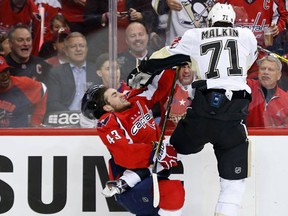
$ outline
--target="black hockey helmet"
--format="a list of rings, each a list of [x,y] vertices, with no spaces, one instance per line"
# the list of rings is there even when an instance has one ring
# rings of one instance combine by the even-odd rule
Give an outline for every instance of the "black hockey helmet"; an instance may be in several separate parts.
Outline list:
[[[82,99],[81,107],[81,111],[85,117],[89,118],[90,119],[98,119],[106,112],[103,108],[103,107],[106,103],[104,98],[104,94],[105,92],[108,88],[103,85],[92,85],[92,86],[88,88],[84,95]]]

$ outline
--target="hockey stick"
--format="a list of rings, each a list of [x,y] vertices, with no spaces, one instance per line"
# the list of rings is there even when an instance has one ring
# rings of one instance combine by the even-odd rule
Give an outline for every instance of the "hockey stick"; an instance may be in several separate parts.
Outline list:
[[[159,204],[160,200],[159,184],[158,186],[158,183],[157,172],[158,154],[162,144],[163,144],[164,137],[167,123],[167,121],[169,117],[170,112],[173,99],[175,91],[176,82],[178,78],[178,72],[180,67],[177,67],[176,69],[176,73],[175,73],[172,85],[172,88],[169,96],[164,120],[163,125],[158,143],[158,145],[155,152],[156,158],[152,168],[152,172],[153,188],[153,205],[155,209]]]
[[[272,55],[278,58],[278,59],[284,61],[282,62],[288,63],[288,59],[287,59],[280,55],[264,48],[258,45],[258,47],[257,45],[258,49],[268,54],[268,55]]]

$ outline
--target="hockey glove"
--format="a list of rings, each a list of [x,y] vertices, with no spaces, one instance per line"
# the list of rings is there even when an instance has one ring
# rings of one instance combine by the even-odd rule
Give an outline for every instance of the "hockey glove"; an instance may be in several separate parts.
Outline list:
[[[201,91],[203,91],[207,90],[207,81],[205,80],[196,80],[198,81],[194,81],[192,84],[192,88],[197,89]]]
[[[173,167],[173,166],[177,166],[177,153],[173,146],[169,144],[165,145],[161,145],[158,156],[158,161],[164,168],[165,169],[169,169]]]
[[[126,191],[129,187],[125,181],[121,179],[117,179],[119,180],[109,181],[107,181],[106,184],[106,186],[101,193],[106,197],[111,197],[115,195],[116,194],[120,194]]]
[[[170,169],[175,166],[177,166],[177,153],[173,146],[168,143],[163,141],[163,142],[159,150],[157,158],[159,164],[165,169]],[[154,142],[154,146],[158,147],[158,142]],[[156,169],[159,171],[161,170]]]
[[[132,88],[137,88],[137,89],[145,86],[152,75],[152,74],[140,68],[145,68],[145,66],[144,66],[146,61],[144,60],[143,60],[140,65],[131,72],[128,76],[127,81],[128,85]]]

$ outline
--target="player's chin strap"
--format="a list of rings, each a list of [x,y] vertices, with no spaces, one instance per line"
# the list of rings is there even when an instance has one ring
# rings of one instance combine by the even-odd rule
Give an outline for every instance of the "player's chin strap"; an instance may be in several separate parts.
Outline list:
[[[287,59],[280,55],[264,48],[258,45],[258,47],[257,45],[258,49],[268,54],[268,55],[272,55],[282,61],[288,64],[288,59]]]
[[[157,173],[158,172],[157,167],[159,151],[160,150],[163,143],[166,127],[169,116],[174,95],[175,91],[176,82],[178,78],[178,75],[179,67],[177,67],[174,77],[172,86],[169,97],[165,114],[165,116],[159,140],[158,145],[155,152],[156,158],[154,163],[152,166],[152,170],[153,190],[153,205],[155,208],[158,207],[160,200],[160,195],[158,182]]]

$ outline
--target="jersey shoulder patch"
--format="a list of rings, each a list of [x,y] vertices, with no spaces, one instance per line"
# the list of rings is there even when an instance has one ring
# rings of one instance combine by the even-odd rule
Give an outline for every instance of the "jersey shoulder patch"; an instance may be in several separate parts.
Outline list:
[[[183,37],[176,37],[173,41],[170,46],[170,49],[176,48],[182,38]]]
[[[97,128],[103,128],[101,127],[106,126],[109,121],[111,115],[109,115],[100,121],[98,121],[97,126]]]

